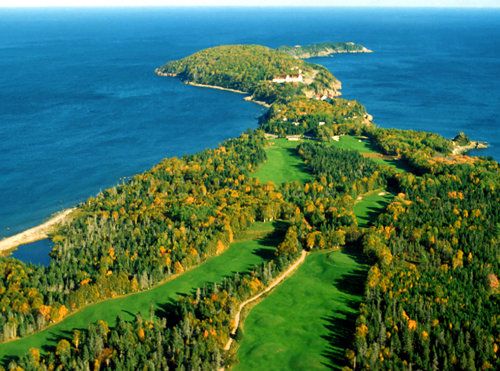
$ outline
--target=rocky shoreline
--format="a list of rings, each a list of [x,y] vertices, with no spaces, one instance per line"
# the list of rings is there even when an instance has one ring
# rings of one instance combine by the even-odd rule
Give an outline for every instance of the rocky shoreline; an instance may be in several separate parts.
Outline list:
[[[169,73],[161,71],[161,69],[160,68],[156,68],[154,72],[155,72],[156,75],[166,77],[175,77],[178,75],[175,73]]]
[[[485,149],[489,147],[488,143],[479,141],[470,141],[470,143],[464,145],[460,145],[456,144],[454,148],[452,150],[452,154],[456,155],[463,154],[464,154],[472,150],[479,149]]]

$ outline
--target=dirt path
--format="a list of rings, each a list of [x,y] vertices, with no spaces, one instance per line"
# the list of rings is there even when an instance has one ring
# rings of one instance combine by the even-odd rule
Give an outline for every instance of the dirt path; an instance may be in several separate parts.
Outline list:
[[[303,263],[308,253],[304,250],[302,250],[301,255],[288,269],[279,276],[273,280],[269,286],[265,290],[241,303],[238,308],[235,318],[235,322],[233,328],[229,334],[234,335],[239,326],[241,315],[242,310],[245,306],[259,298],[270,291],[288,277],[299,265]],[[224,348],[224,350],[228,351],[232,345],[233,339],[231,336]]]
[[[0,254],[5,251],[10,250],[19,246],[20,245],[26,244],[41,240],[47,238],[49,233],[54,226],[61,223],[66,220],[70,213],[74,211],[76,208],[71,208],[62,211],[51,218],[42,224],[24,231],[20,233],[10,237],[0,240]]]

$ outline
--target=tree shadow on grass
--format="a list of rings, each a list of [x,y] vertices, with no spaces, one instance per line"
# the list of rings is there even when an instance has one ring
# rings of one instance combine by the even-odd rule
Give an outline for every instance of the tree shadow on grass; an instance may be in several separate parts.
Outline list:
[[[286,151],[293,157],[300,161],[299,162],[295,164],[292,165],[292,167],[301,172],[310,175],[310,171],[308,167],[304,162],[298,153],[297,148],[296,147],[292,148],[286,148]]]
[[[370,263],[370,261],[363,252],[362,244],[360,240],[358,240],[350,243],[343,248],[343,253],[350,257],[352,259],[358,264],[366,267],[366,265]]]
[[[325,323],[325,327],[328,331],[327,335],[322,336],[322,338],[328,341],[328,347],[322,352],[322,356],[326,359],[323,363],[323,365],[330,369],[338,370],[347,365],[345,351],[349,348],[353,348],[355,330],[355,326],[357,314],[349,311],[339,310],[334,315],[321,318]],[[359,306],[359,302],[348,303],[350,307]]]
[[[58,342],[63,339],[65,339],[71,342],[73,336],[73,332],[76,330],[83,332],[89,331],[87,329],[81,328],[76,328],[71,330],[55,330],[50,332],[50,335],[44,345],[40,347],[41,351],[45,353],[51,352],[55,350]],[[18,362],[20,358],[15,355],[8,355],[0,358],[0,365],[6,368],[8,368],[9,363],[13,361]]]
[[[362,253],[361,248],[358,244],[354,243],[344,247],[343,252],[356,262],[358,266],[349,272],[344,274],[334,281],[333,285],[341,292],[348,295],[359,298],[358,300],[352,299],[347,302],[350,308],[357,310],[359,301],[362,299],[365,289],[365,284],[368,272],[369,265],[368,264],[369,261],[366,256]],[[355,303],[354,307],[350,306]]]
[[[254,250],[253,254],[258,256],[264,260],[264,261],[268,261],[275,257],[275,250],[270,248],[261,248]]]
[[[325,328],[329,331],[327,335],[322,336],[323,339],[327,340],[329,345],[322,355],[326,360],[323,364],[330,369],[340,369],[346,365],[345,349],[354,349],[354,343],[355,325],[360,303],[364,294],[366,278],[368,271],[367,259],[361,251],[360,242],[349,245],[343,251],[360,265],[357,268],[341,276],[333,283],[336,288],[343,293],[352,296],[352,299],[346,300],[345,305],[348,309],[337,309],[329,316],[322,318],[325,322]]]
[[[165,319],[168,327],[172,327],[179,323],[182,317],[181,309],[177,302],[180,299],[171,299],[164,303],[157,305],[155,312],[155,316],[158,318]],[[189,295],[185,294],[179,293],[179,297],[186,297]]]
[[[366,215],[361,218],[363,220],[359,224],[360,227],[368,227],[374,224],[375,221],[380,214],[384,212],[392,200],[392,195],[385,195],[382,199],[375,201],[375,205],[366,207],[367,212]]]
[[[372,226],[377,217],[383,212],[389,203],[389,201],[380,201],[376,203],[379,205],[377,206],[371,206],[367,207],[368,212],[367,210],[366,216],[362,217],[362,222],[359,223],[359,226],[364,228]]]
[[[257,240],[260,246],[265,246],[254,250],[253,254],[258,256],[265,261],[269,261],[275,257],[275,250],[278,245],[283,239],[289,224],[288,222],[278,220],[273,222],[273,231],[267,234],[261,238]]]
[[[41,348],[43,352],[50,352],[56,349],[57,344],[60,340],[65,339],[71,342],[73,335],[74,331],[86,332],[89,330],[85,328],[76,328],[69,330],[57,330],[50,333],[50,337],[48,337],[46,342]]]
[[[341,292],[349,295],[356,296],[361,298],[364,293],[365,282],[367,274],[367,270],[363,268],[359,268],[349,273],[344,275],[335,281],[334,286]]]
[[[9,355],[10,356],[5,356],[0,359],[0,365],[1,365],[7,369],[9,363],[13,361],[17,361],[19,359],[17,356],[13,356]]]

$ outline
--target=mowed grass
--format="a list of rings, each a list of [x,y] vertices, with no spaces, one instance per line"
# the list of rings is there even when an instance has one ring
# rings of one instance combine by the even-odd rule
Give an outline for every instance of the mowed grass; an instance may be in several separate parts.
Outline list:
[[[386,165],[391,167],[400,172],[406,171],[407,167],[399,160],[392,159],[388,156],[382,156],[381,152],[372,144],[370,140],[364,137],[354,136],[348,135],[344,135],[340,137],[339,141],[331,141],[332,145],[339,148],[358,151],[365,156],[371,158],[375,162],[382,165]]]
[[[147,291],[138,293],[115,299],[108,300],[88,306],[45,330],[23,338],[0,345],[0,361],[5,362],[8,358],[26,354],[30,347],[42,348],[55,345],[55,341],[63,336],[69,336],[74,329],[86,329],[90,323],[100,320],[105,320],[111,325],[115,325],[117,316],[131,321],[138,312],[144,317],[149,318],[151,308],[160,311],[162,306],[180,295],[192,292],[197,288],[209,283],[219,282],[225,277],[237,272],[245,272],[265,260],[273,256],[275,247],[282,237],[282,229],[279,223],[267,223],[256,223],[244,233],[221,255],[211,258],[197,267],[182,274],[176,278]]]
[[[364,284],[368,267],[357,253],[346,249],[335,252],[312,252],[294,275],[286,280],[251,310],[243,325],[243,337],[237,355],[239,362],[235,367],[236,370],[295,370],[340,369],[345,363],[345,350],[352,345],[358,306],[363,296]],[[375,216],[384,209],[394,195],[378,190],[367,194],[355,205],[354,210],[360,226],[367,227]]]
[[[338,148],[359,151],[357,152],[364,153],[378,153],[372,145],[370,141],[363,137],[347,135],[341,135],[339,141],[331,141],[332,145]]]
[[[234,366],[234,370],[318,370],[332,368],[343,363],[345,348],[351,344],[354,331],[357,309],[362,297],[367,267],[359,261],[357,257],[345,251],[334,252],[312,252],[294,275],[287,279],[268,296],[251,310],[243,325],[243,336],[237,354],[239,362]]]
[[[269,141],[269,145],[266,149],[267,159],[255,172],[253,176],[259,179],[262,183],[266,183],[270,181],[277,185],[287,182],[298,181],[303,183],[312,180],[312,176],[307,170],[306,166],[298,154],[296,149],[300,142],[296,141],[289,141],[285,139],[275,139]]]
[[[361,200],[355,203],[354,208],[354,212],[356,216],[358,222],[358,226],[363,227],[369,227],[372,223],[378,214],[384,210],[391,201],[395,195],[381,189],[363,195]]]

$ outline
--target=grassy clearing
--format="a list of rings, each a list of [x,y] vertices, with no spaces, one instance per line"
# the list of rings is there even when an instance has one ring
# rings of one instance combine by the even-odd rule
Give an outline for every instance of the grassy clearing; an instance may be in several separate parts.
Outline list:
[[[331,368],[341,363],[344,356],[345,347],[349,344],[353,334],[357,309],[363,293],[363,285],[367,267],[359,261],[358,257],[346,251],[335,252],[317,252],[310,254],[295,274],[280,285],[271,294],[252,309],[245,321],[243,328],[243,338],[237,355],[240,362],[233,369],[238,370],[310,370]]]
[[[355,203],[354,208],[354,212],[357,218],[358,224],[361,227],[366,227],[370,226],[374,219],[390,202],[395,195],[382,190],[377,190],[372,192],[365,194],[360,201]]]
[[[216,257],[211,258],[204,263],[172,280],[147,291],[109,300],[88,306],[57,324],[37,333],[12,342],[0,344],[0,360],[5,361],[4,357],[20,356],[25,354],[31,347],[43,348],[55,345],[55,340],[63,336],[68,336],[74,329],[87,328],[88,324],[103,319],[111,325],[115,324],[117,316],[130,320],[138,313],[148,318],[151,310],[160,311],[162,306],[180,295],[192,292],[196,288],[209,283],[221,281],[224,277],[236,272],[243,272],[273,256],[275,247],[282,237],[282,229],[278,223],[256,223],[248,230],[223,253]]]
[[[358,151],[363,155],[370,158],[377,163],[389,166],[400,172],[408,170],[400,160],[396,160],[388,156],[383,156],[371,142],[370,140],[365,137],[361,137],[348,135],[340,136],[340,140],[337,142],[335,141],[331,142],[333,146],[339,148]]]
[[[261,182],[266,183],[270,181],[276,184],[281,184],[285,182],[299,181],[303,183],[313,179],[307,171],[306,166],[296,151],[296,148],[300,142],[290,141],[283,139],[275,139],[270,141],[269,142],[270,146],[266,148],[267,160],[258,168],[254,174]]]

